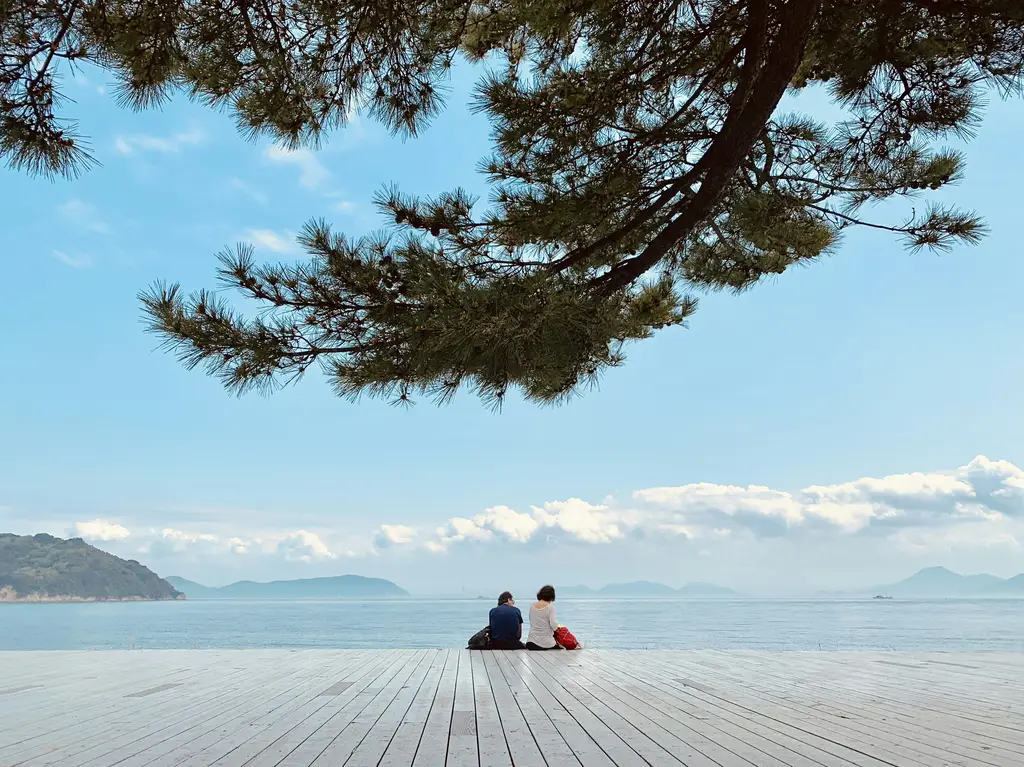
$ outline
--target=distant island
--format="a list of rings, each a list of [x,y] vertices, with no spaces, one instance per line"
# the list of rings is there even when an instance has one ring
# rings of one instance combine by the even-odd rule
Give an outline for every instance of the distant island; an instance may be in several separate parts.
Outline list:
[[[136,561],[125,560],[91,546],[79,538],[63,539],[45,534],[30,536],[0,534],[0,602],[72,602],[172,600],[185,598],[175,587]]]
[[[166,580],[190,599],[384,599],[409,597],[409,593],[392,582],[384,579],[363,577],[356,575],[339,576],[265,582],[241,581],[222,587],[210,587],[176,576],[169,576]]]
[[[1001,597],[1024,596],[1024,572],[1006,580],[990,574],[962,575],[943,567],[929,567],[898,583],[873,589],[874,592],[888,596],[901,597],[940,598]]]
[[[638,598],[717,598],[734,597],[739,594],[731,589],[708,583],[698,582],[689,583],[680,588],[674,588],[661,583],[645,581],[635,581],[635,582],[610,584],[598,589],[580,585],[558,588],[558,595],[581,598],[585,597],[602,598],[615,597]]]

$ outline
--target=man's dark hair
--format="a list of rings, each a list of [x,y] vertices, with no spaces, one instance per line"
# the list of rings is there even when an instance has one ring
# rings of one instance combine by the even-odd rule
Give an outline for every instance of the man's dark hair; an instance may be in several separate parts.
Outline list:
[[[556,597],[554,587],[550,585],[545,585],[538,591],[537,596],[538,601],[554,602]]]
[[[509,603],[513,599],[513,595],[510,592],[506,591],[499,596],[498,601],[498,606]]]

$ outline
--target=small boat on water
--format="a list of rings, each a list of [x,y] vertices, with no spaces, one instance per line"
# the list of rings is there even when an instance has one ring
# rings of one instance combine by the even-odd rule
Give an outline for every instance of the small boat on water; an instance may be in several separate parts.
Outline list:
[[[876,595],[872,598],[878,600],[890,600],[893,598],[890,596],[880,595]]]

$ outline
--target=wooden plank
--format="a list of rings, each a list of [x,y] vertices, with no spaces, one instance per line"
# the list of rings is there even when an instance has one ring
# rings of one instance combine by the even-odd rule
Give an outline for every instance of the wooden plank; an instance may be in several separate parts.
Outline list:
[[[689,703],[706,706],[716,718],[720,711],[736,711],[735,719],[740,719],[749,727],[753,725],[808,744],[858,763],[866,759],[877,762],[913,765],[933,765],[932,758],[886,742],[870,731],[861,734],[844,726],[842,721],[824,722],[811,712],[807,715],[795,717],[788,711],[781,695],[777,698],[751,698],[749,694],[751,683],[734,684],[721,677],[716,680],[719,687],[710,694],[682,686],[670,679],[650,683],[654,690],[671,700],[681,698]],[[670,676],[678,661],[673,659],[671,669],[660,672]],[[689,668],[687,673],[699,673]]]
[[[496,666],[511,693],[527,727],[543,758],[548,765],[563,765],[570,767],[580,764],[580,760],[555,725],[548,712],[512,666],[508,656],[515,653],[509,651],[492,654]]]
[[[588,659],[581,655],[559,653],[541,653],[535,656],[538,666],[544,669],[537,675],[574,717],[613,760],[618,765],[643,764],[673,766],[683,764],[673,753],[645,731],[651,724],[649,719],[641,721],[641,726],[613,710],[600,697],[593,695],[571,678],[587,665]]]
[[[768,728],[822,748],[829,742],[887,763],[930,765],[942,765],[950,763],[950,754],[923,744],[918,744],[887,736],[884,728],[868,727],[859,728],[854,724],[840,718],[821,718],[820,712],[809,710],[805,715],[795,717],[785,712],[787,705],[782,694],[760,698],[756,701],[749,701],[749,692],[757,682],[746,679],[740,684],[723,685],[725,678],[717,676],[718,687],[725,687],[729,692],[718,692],[719,696],[725,696],[739,708],[739,714],[748,721],[752,718],[769,717]],[[644,680],[658,691],[672,691],[688,700],[697,700],[707,704],[706,694],[673,683],[671,669],[655,672],[645,669]],[[676,669],[679,659],[673,658],[672,669]],[[687,673],[700,674],[698,669],[687,669]],[[716,702],[725,704],[725,697],[717,697]],[[846,758],[851,759],[851,754],[838,752]],[[837,753],[836,748],[829,751]]]
[[[380,760],[379,767],[407,767],[414,762],[424,736],[436,700],[450,651],[444,650],[436,653],[433,657],[430,668],[424,677],[413,701]]]
[[[591,697],[601,695],[607,700],[625,700],[638,713],[650,721],[657,719],[659,726],[684,743],[688,751],[683,753],[692,760],[708,760],[729,763],[779,766],[789,756],[758,742],[752,743],[695,707],[675,709],[660,704],[659,696],[633,690],[627,678],[617,678],[614,685],[595,684],[593,680],[613,673],[610,668],[594,660],[586,671],[576,670],[576,675],[593,684],[596,689]]]
[[[353,657],[324,658],[301,683],[283,694],[257,700],[258,705],[244,705],[239,711],[222,713],[213,720],[205,720],[198,725],[178,733],[172,742],[164,742],[159,749],[161,755],[153,760],[154,751],[139,754],[144,758],[149,758],[148,767],[169,767],[180,764],[213,764],[226,765],[248,763],[268,749],[275,753],[275,747],[282,746],[281,758],[303,741],[300,737],[285,746],[282,742],[298,730],[308,727],[310,718],[317,720],[345,694],[324,697],[321,691],[330,686],[341,676],[349,676],[356,685],[365,677],[374,678],[374,673],[389,656],[360,652]]]
[[[847,682],[845,688],[857,694],[857,699],[883,697],[883,703],[893,703],[893,713],[904,717],[912,704],[914,710],[939,716],[954,715],[958,726],[967,736],[980,735],[986,738],[995,738],[1014,745],[1019,753],[1024,753],[1024,728],[1010,726],[1009,721],[1024,722],[1024,707],[1019,704],[1024,695],[1024,688],[1011,679],[979,684],[979,679],[960,678],[960,686],[951,689],[948,680],[942,681],[931,668],[926,675],[916,668],[913,674],[895,676],[887,672],[880,673],[862,663],[855,665],[848,662],[839,666]],[[836,663],[805,658],[801,665],[811,667],[806,671],[812,675],[811,683],[819,683],[823,674],[835,675]],[[998,715],[1011,712],[1017,715],[1010,720],[1000,721]],[[997,714],[997,721],[992,721],[992,714]]]
[[[859,706],[857,688],[852,689],[848,678],[835,675],[827,677],[829,684],[823,686],[818,681],[823,675],[818,671],[801,684],[800,690],[822,693],[820,697],[812,699],[810,710],[812,714],[829,717],[831,721],[845,725],[889,749],[895,748],[905,753],[909,749],[916,753],[918,759],[942,759],[959,756],[971,757],[981,764],[1013,764],[1021,758],[1015,751],[1006,749],[998,737],[986,738],[972,745],[969,739],[961,738],[965,717],[956,715],[937,721],[930,718],[920,719],[922,711],[911,702],[904,706],[893,706],[884,699],[873,699],[864,707]],[[755,665],[756,677],[744,683],[750,689],[764,692],[767,700],[782,699],[779,691],[782,687],[791,686],[798,673],[791,668],[788,675],[782,677]],[[776,677],[779,685],[765,685],[765,679]],[[910,680],[903,681],[909,691],[916,685]],[[832,688],[842,687],[843,695],[835,695]],[[904,716],[909,709],[916,718],[908,720]]]
[[[337,739],[412,660],[412,654],[407,652],[381,651],[381,655],[385,662],[381,667],[357,682],[338,698],[333,699],[321,713],[327,714],[326,719],[318,715],[315,729],[277,764],[281,767],[309,767]]]
[[[326,696],[322,693],[305,704],[301,712],[296,712],[292,718],[293,726],[284,725],[279,721],[274,723],[274,731],[261,738],[265,743],[273,734],[277,736],[246,764],[252,767],[271,767],[289,758],[325,728],[338,712],[351,702],[365,689],[376,681],[390,667],[394,667],[395,655],[389,652],[375,651],[366,656],[355,666],[332,666],[329,677],[334,679],[341,675],[345,675],[344,684],[337,682],[328,689],[345,687],[334,695]],[[213,747],[209,746],[203,758],[208,758]],[[309,763],[319,754],[318,750],[308,758]]]
[[[0,767],[195,767],[216,764],[220,767],[502,767],[904,767],[1021,767],[1024,763],[1024,657],[1010,654],[686,652],[585,650],[579,653],[473,652],[458,650],[269,650],[189,651],[0,654]]]
[[[498,665],[496,653],[480,653],[483,670],[480,675],[485,676],[495,707],[507,750],[516,767],[547,767],[539,746],[527,723],[519,702]],[[484,762],[483,744],[481,758]]]
[[[479,767],[480,763],[476,723],[476,716],[471,658],[469,650],[461,650],[457,652],[458,660],[455,687],[454,705],[449,733],[447,767]]]
[[[542,682],[543,670],[540,677],[536,673],[539,667],[539,656],[535,653],[506,653],[509,664],[547,714],[552,724],[577,759],[583,767],[613,767],[617,764],[594,737],[592,733],[583,727]],[[545,743],[538,739],[538,743]]]
[[[219,676],[214,668],[185,695],[176,698],[156,697],[140,701],[129,701],[119,694],[107,706],[87,707],[76,711],[74,701],[60,699],[61,704],[69,709],[55,714],[51,721],[37,728],[27,729],[22,725],[15,725],[22,739],[0,750],[0,760],[15,758],[20,761],[43,757],[48,754],[59,754],[59,758],[68,759],[72,754],[84,751],[97,744],[105,744],[119,735],[128,734],[138,730],[143,723],[165,722],[185,704],[195,705],[231,694],[235,688],[223,684],[224,678]],[[243,672],[230,672],[237,676]]]
[[[373,671],[379,667],[371,655],[369,660],[353,666],[347,664],[339,667],[334,664],[324,666],[315,681],[304,687],[303,694],[283,702],[273,710],[261,710],[247,717],[250,721],[249,728],[240,730],[236,727],[229,738],[217,738],[217,731],[211,731],[201,744],[203,748],[192,758],[194,762],[218,764],[222,767],[235,767],[253,762],[269,750],[271,758],[277,753],[277,746],[297,729],[304,733],[313,723],[307,721],[313,716],[313,722],[322,722],[327,715],[324,711],[332,701],[341,696],[322,696],[321,691],[335,684],[338,677],[355,672],[354,682],[358,684],[361,675],[366,674],[373,680]],[[288,751],[295,749],[295,742]],[[168,764],[155,767],[170,767]]]
[[[858,765],[862,767],[883,767],[890,763],[866,755],[858,751],[796,730],[769,726],[770,720],[759,711],[737,708],[735,712],[728,702],[715,696],[723,693],[732,699],[735,692],[722,693],[707,686],[694,687],[689,680],[684,684],[666,677],[672,670],[658,668],[655,660],[647,664],[635,657],[629,657],[620,667],[612,660],[606,659],[586,677],[599,687],[624,699],[634,699],[668,717],[666,725],[672,732],[681,727],[695,732],[700,741],[695,743],[684,731],[679,731],[681,737],[710,756],[721,761],[729,761],[729,753],[758,765],[765,759],[759,753],[765,753],[788,764],[816,764],[833,766]]]
[[[991,726],[983,712],[991,711],[994,707],[1002,711],[1015,711],[1019,718],[1024,717],[1024,707],[1020,702],[1024,694],[1024,688],[1011,679],[989,681],[979,684],[980,679],[961,676],[944,668],[937,673],[935,669],[925,666],[912,667],[905,673],[879,668],[881,661],[870,657],[852,662],[846,659],[803,659],[795,670],[808,675],[809,682],[820,682],[823,674],[830,676],[841,675],[846,682],[847,689],[873,696],[883,695],[885,699],[894,703],[913,703],[916,709],[942,714],[952,709],[965,714],[964,723]],[[1018,730],[1012,733],[1002,733],[1002,737],[1011,737],[1024,745],[1022,734]],[[955,684],[950,682],[949,676],[959,677]],[[752,657],[751,662],[760,663],[762,659]]]
[[[712,767],[724,762],[738,762],[742,761],[735,755],[690,729],[682,726],[657,708],[646,705],[643,701],[621,694],[616,685],[603,686],[592,681],[576,668],[572,680],[594,698],[600,698],[605,705],[672,754],[680,761],[691,767]],[[715,762],[715,756],[722,760]]]
[[[402,688],[374,722],[353,751],[351,756],[345,763],[346,767],[377,767],[397,734],[419,693],[429,676],[439,651],[428,651],[424,655],[415,671]],[[406,764],[411,764],[413,755],[410,751]]]
[[[1010,675],[999,678],[986,678],[984,674],[945,667],[939,669],[929,665],[926,658],[912,656],[904,661],[893,661],[874,653],[865,653],[854,656],[843,654],[830,654],[826,657],[803,657],[796,659],[781,658],[781,667],[790,666],[810,679],[820,679],[820,674],[839,675],[850,682],[868,682],[873,689],[884,689],[899,696],[915,690],[915,703],[933,705],[940,708],[946,704],[968,703],[972,708],[981,705],[1007,707],[1024,713],[1024,704],[1020,699],[1024,691],[1023,681]],[[740,658],[759,664],[766,660],[763,656],[742,654]],[[893,671],[892,663],[901,663],[900,671]],[[927,699],[922,699],[922,691],[928,691]],[[906,681],[910,683],[909,691],[905,685]]]
[[[458,650],[449,650],[446,655],[445,662],[427,717],[423,731],[411,762],[414,767],[445,767],[455,700],[455,689],[459,654]],[[402,765],[409,764],[399,756],[392,753],[389,763],[393,765]]]
[[[180,658],[187,653],[179,651],[173,655],[166,653],[118,653],[122,664],[115,673],[101,674],[91,681],[83,674],[78,682],[48,691],[46,697],[41,697],[39,711],[26,713],[23,709],[12,716],[4,716],[4,722],[10,724],[12,732],[32,732],[37,735],[62,731],[70,725],[90,721],[100,727],[104,718],[112,714],[116,716],[123,707],[122,695],[170,678],[189,685],[189,695],[219,681],[225,684],[231,675],[237,675],[240,670],[216,662],[216,656],[193,657],[194,667],[181,663]],[[161,699],[140,701],[131,707],[133,711],[140,711],[163,704]],[[79,663],[91,669],[103,664],[82,658]],[[58,659],[55,665],[66,667],[69,663]],[[0,750],[11,743],[7,742],[0,742]],[[89,688],[82,688],[80,684],[91,684]],[[105,658],[107,653],[94,654]]]
[[[484,663],[484,655],[490,653],[476,652],[470,655],[472,672],[475,713],[475,726],[478,740],[480,767],[512,767],[513,761],[497,707],[489,676]]]
[[[312,763],[316,767],[336,767],[347,763],[358,746],[370,731],[374,725],[388,709],[393,701],[405,687],[407,683],[428,658],[427,651],[418,651],[410,658],[408,663],[389,681],[382,687],[374,697],[341,731]]]
[[[154,656],[124,653],[122,657],[123,665],[91,679],[84,675],[53,685],[44,685],[44,689],[27,693],[31,697],[12,711],[4,711],[0,699],[0,715],[10,727],[9,732],[24,732],[33,727],[33,723],[43,723],[48,732],[61,729],[70,718],[80,722],[85,718],[97,720],[110,711],[118,710],[121,704],[117,699],[126,694],[171,678],[178,682],[198,682],[201,686],[212,678],[231,671],[213,664],[208,659],[195,669],[184,668],[178,659],[164,655]],[[61,655],[53,664],[60,667],[69,667],[68,661]],[[91,669],[101,665],[90,660],[83,665]],[[0,748],[11,745],[11,741],[0,741]]]
[[[197,699],[167,699],[164,715],[154,716],[148,711],[143,716],[129,708],[137,704],[126,702],[122,713],[123,721],[101,730],[91,737],[77,740],[28,762],[34,767],[58,763],[67,767],[91,764],[118,764],[124,767],[153,764],[166,757],[176,763],[183,757],[180,748],[191,742],[198,732],[232,723],[252,711],[273,710],[302,692],[304,685],[319,685],[310,679],[308,671],[316,667],[317,659],[312,655],[302,663],[291,666],[285,674],[276,674],[276,684],[263,684],[253,688],[247,686]]]

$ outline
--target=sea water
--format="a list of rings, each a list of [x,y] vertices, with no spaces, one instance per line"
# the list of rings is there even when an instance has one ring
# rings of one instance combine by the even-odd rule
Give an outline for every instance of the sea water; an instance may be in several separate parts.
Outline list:
[[[558,619],[589,647],[612,649],[839,650],[1024,652],[1024,600],[745,600],[564,600],[557,601]],[[490,600],[413,600],[395,601],[305,601],[193,600],[172,602],[56,604],[0,604],[0,650],[175,649],[208,648],[463,648],[468,638],[487,623]]]

